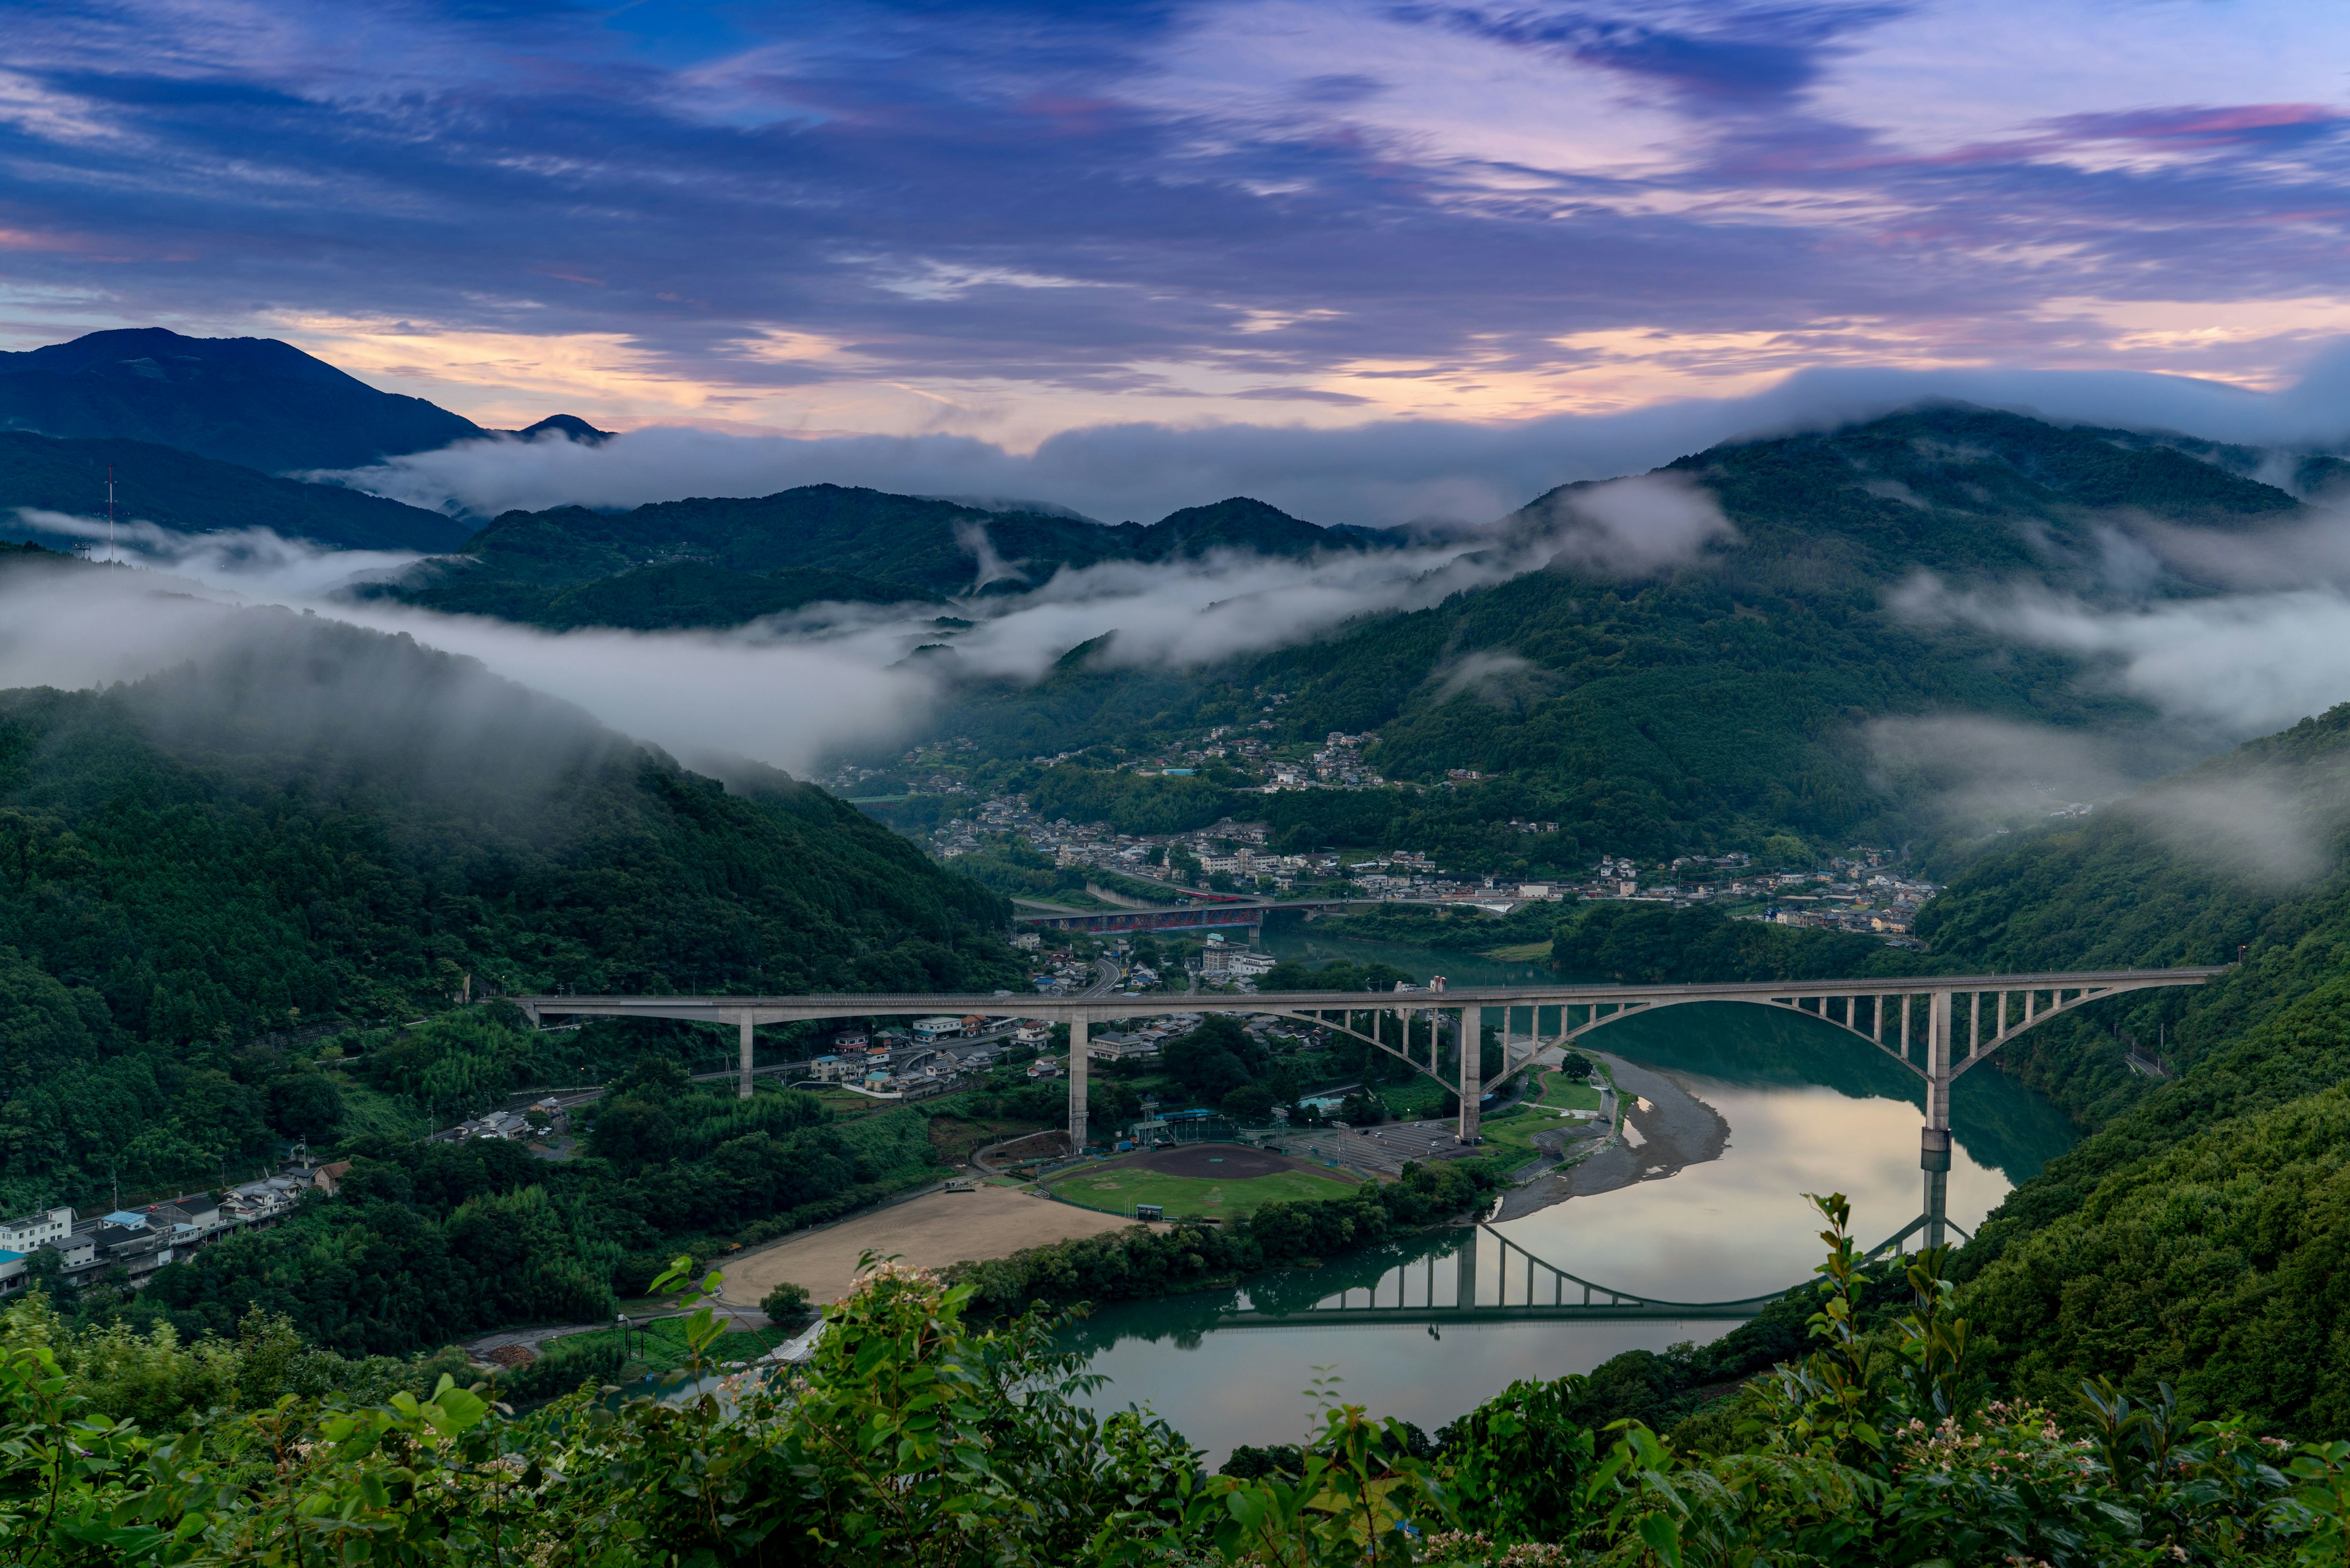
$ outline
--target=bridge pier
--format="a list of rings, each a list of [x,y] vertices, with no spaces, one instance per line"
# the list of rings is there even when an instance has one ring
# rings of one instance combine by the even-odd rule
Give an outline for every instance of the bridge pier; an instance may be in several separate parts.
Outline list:
[[[1946,1244],[1948,1173],[1951,1164],[1949,1106],[1951,1080],[1951,1041],[1955,992],[1939,989],[1929,994],[1927,1035],[1926,1120],[1921,1131],[1920,1160],[1923,1176],[1924,1247],[1930,1249]]]
[[[1462,1245],[1456,1254],[1456,1309],[1471,1310],[1477,1305],[1478,1282],[1478,1257],[1477,1236],[1480,1226],[1465,1227]]]
[[[1084,1012],[1069,1014],[1070,1043],[1068,1073],[1069,1093],[1069,1134],[1074,1152],[1081,1154],[1086,1147],[1087,1133],[1087,1081],[1089,1020]]]
[[[739,1033],[739,1061],[738,1098],[745,1100],[753,1097],[754,1086],[754,1018],[753,1013],[747,1010],[738,1013]]]
[[[1482,1096],[1482,1007],[1470,1004],[1460,1009],[1460,1113],[1457,1136],[1460,1144],[1473,1146],[1480,1141],[1480,1103]],[[1506,1027],[1507,1008],[1504,1012]]]

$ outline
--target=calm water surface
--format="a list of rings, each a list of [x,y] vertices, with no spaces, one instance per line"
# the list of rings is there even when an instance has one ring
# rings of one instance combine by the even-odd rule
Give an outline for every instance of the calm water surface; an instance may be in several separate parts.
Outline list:
[[[1496,1228],[1514,1243],[1585,1279],[1674,1302],[1728,1301],[1782,1289],[1804,1280],[1820,1255],[1819,1221],[1802,1194],[1842,1190],[1853,1202],[1855,1231],[1869,1246],[1900,1230],[1921,1208],[1918,1147],[1923,1099],[1920,1081],[1850,1033],[1790,1013],[1736,1004],[1702,1004],[1638,1015],[1588,1035],[1586,1044],[1667,1075],[1716,1110],[1731,1127],[1722,1158],[1614,1192],[1578,1198]],[[1442,1325],[1328,1324],[1244,1328],[1213,1327],[1216,1314],[1245,1299],[1245,1289],[1109,1307],[1075,1332],[1108,1383],[1096,1399],[1105,1409],[1146,1404],[1219,1459],[1235,1443],[1295,1441],[1315,1407],[1302,1391],[1321,1367],[1340,1378],[1340,1397],[1433,1430],[1516,1379],[1586,1371],[1624,1350],[1711,1339],[1734,1324],[1711,1320]],[[1987,1070],[1967,1074],[1953,1087],[1949,1217],[1969,1231],[2019,1181],[2072,1143],[2070,1128],[2054,1108],[2011,1080]],[[1401,946],[1320,937],[1308,927],[1268,935],[1276,956],[1388,961],[1421,977],[1439,971],[1462,986],[1549,979],[1539,968]],[[1294,1303],[1370,1282],[1402,1263],[1416,1280],[1427,1257],[1446,1275],[1458,1236],[1441,1235],[1326,1269],[1276,1275],[1251,1284]]]

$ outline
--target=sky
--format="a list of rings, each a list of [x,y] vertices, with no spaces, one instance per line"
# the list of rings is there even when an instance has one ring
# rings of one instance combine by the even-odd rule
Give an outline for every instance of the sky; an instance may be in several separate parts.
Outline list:
[[[2269,0],[1856,0],[1842,4],[1179,3],[530,4],[530,0],[0,0],[0,347],[21,348],[125,324],[284,337],[371,381],[508,428],[560,410],[620,429],[674,424],[742,435],[969,439],[1018,455],[1095,429],[1383,431],[1400,420],[1503,432],[1706,400],[1754,399],[1795,372],[2156,372],[2276,394],[2350,327],[2345,119],[2350,7]]]

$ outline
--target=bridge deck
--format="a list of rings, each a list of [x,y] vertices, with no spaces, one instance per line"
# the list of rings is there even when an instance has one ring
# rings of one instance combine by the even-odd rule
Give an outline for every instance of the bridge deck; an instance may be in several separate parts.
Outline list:
[[[1546,984],[1403,992],[1304,992],[1119,997],[868,992],[787,995],[516,996],[506,999],[534,1012],[721,1018],[743,1011],[776,1014],[773,1020],[868,1015],[954,1014],[1056,1018],[1081,1012],[1095,1017],[1156,1011],[1373,1010],[1553,1005],[1581,1006],[1638,1002],[1752,1001],[1791,997],[1900,995],[1931,992],[2073,991],[2133,983],[2180,983],[2225,974],[2226,966],[2159,969],[1658,985]]]

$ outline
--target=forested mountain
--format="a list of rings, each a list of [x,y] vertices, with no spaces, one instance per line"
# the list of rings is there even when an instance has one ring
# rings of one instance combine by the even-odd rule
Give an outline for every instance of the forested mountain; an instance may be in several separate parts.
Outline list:
[[[480,532],[459,556],[419,566],[391,594],[427,607],[556,626],[728,626],[820,599],[885,603],[970,592],[1003,593],[1041,585],[1062,566],[1082,567],[1110,560],[1162,561],[1227,548],[1274,556],[1391,546],[1401,535],[1355,528],[1324,529],[1244,497],[1180,511],[1154,524],[1104,526],[1070,514],[1032,511],[984,512],[959,503],[824,484],[754,499],[688,499],[607,514],[578,506],[501,515]],[[691,565],[690,589],[679,592],[677,572]]]
[[[2033,581],[2093,600],[2209,591],[2147,550],[2116,568],[2116,544],[2155,518],[2174,528],[2241,534],[2302,516],[2295,497],[2243,475],[2259,454],[2216,448],[2193,457],[2131,432],[2053,426],[2019,416],[1955,407],[1922,409],[1854,428],[1729,445],[1678,461],[1667,470],[1717,500],[1732,533],[1676,564],[1640,573],[1602,575],[1564,552],[1547,568],[1459,594],[1429,609],[1367,616],[1331,636],[1202,671],[1069,659],[1035,687],[969,690],[951,722],[998,758],[1093,748],[1053,774],[1013,773],[1008,781],[1131,828],[1200,826],[1229,812],[1274,819],[1294,843],[1420,846],[1466,867],[1524,873],[1585,865],[1594,852],[1655,854],[1757,846],[1777,831],[1835,844],[1860,834],[1898,842],[1921,831],[1866,745],[1866,725],[1883,717],[1951,712],[2121,732],[2150,725],[2152,713],[2082,680],[2080,660],[1903,610],[1902,592],[1923,570],[1959,588]],[[1487,774],[1486,782],[1428,793],[1391,789],[1291,796],[1218,795],[1195,781],[1098,772],[1213,726],[1263,722],[1265,740],[1318,741],[1329,731],[1378,733],[1364,760],[1392,780],[1432,785],[1458,768]],[[1496,535],[1519,545],[1555,535],[1571,486],[1512,514]],[[1505,827],[1511,817],[1557,820],[1562,831],[1535,842]]]
[[[18,536],[61,543],[72,537],[16,515],[16,509],[48,511],[86,518],[104,515],[109,468],[115,476],[116,514],[187,535],[255,528],[342,548],[441,552],[459,547],[471,532],[466,525],[438,513],[338,486],[296,482],[169,447],[126,440],[64,440],[10,430],[0,433],[0,513],[9,514]]]
[[[577,711],[410,642],[283,610],[225,611],[193,659],[158,676],[99,691],[0,692],[0,1015],[9,1034],[0,1063],[0,1189],[12,1204],[76,1189],[118,1165],[124,1181],[217,1178],[222,1160],[266,1150],[286,1123],[281,1058],[246,1042],[307,1021],[410,1019],[463,992],[575,986],[584,990],[988,989],[1017,979],[1000,900],[827,794],[778,775],[748,798],[597,725]],[[97,570],[46,557],[52,572]]]
[[[2053,1401],[2098,1370],[2134,1387],[2170,1381],[2193,1411],[2237,1408],[2294,1430],[2337,1430],[2350,1416],[2350,1343],[2343,1339],[2350,1236],[2350,981],[2344,977],[2350,949],[2350,704],[2170,779],[2070,827],[1981,858],[1924,910],[1916,927],[1933,952],[1905,966],[1956,973],[2243,962],[2225,981],[2205,988],[2143,992],[2036,1027],[1993,1060],[2054,1097],[2091,1135],[2012,1193],[1959,1259],[1966,1306],[1999,1342],[2012,1388]],[[2118,1036],[2165,1064],[2160,1082],[2130,1072]]]

